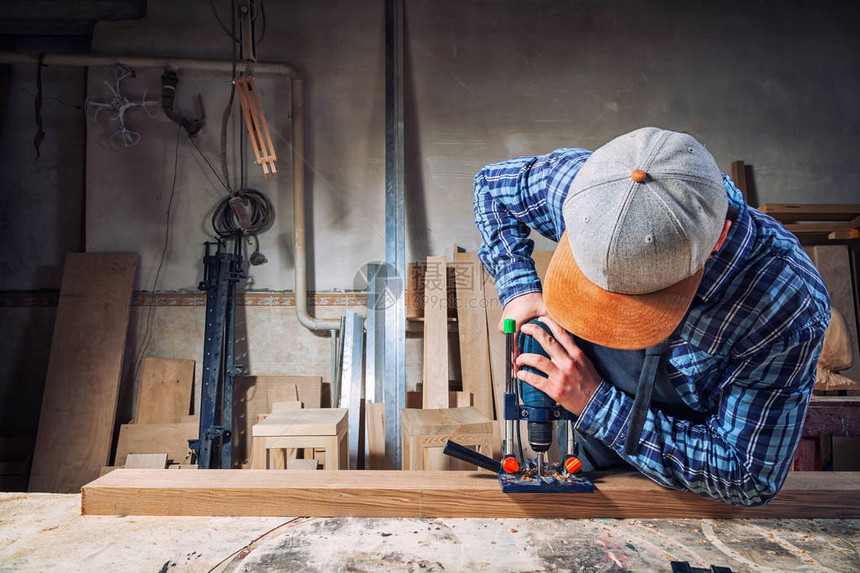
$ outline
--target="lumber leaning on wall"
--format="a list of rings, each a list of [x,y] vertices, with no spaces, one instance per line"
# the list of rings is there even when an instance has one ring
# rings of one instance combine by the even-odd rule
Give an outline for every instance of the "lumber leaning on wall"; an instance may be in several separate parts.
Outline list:
[[[590,474],[596,486],[595,494],[502,494],[495,474],[487,472],[373,471],[318,472],[302,474],[300,470],[288,472],[257,470],[215,470],[178,472],[169,470],[116,470],[82,487],[82,515],[247,516],[455,517],[613,518],[715,518],[738,517],[775,518],[860,518],[860,472],[792,472],[780,494],[767,506],[744,508],[707,500],[690,493],[664,489],[638,473]]]
[[[133,281],[137,264],[137,255],[132,253],[71,253],[66,256],[49,361],[29,486],[31,492],[74,493],[84,484],[98,476],[101,468],[108,463],[128,324]]]

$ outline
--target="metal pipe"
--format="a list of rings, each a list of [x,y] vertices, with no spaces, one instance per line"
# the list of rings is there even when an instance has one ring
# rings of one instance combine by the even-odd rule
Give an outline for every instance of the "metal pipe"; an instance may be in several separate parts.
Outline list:
[[[302,86],[301,75],[295,67],[285,62],[261,62],[254,65],[254,73],[282,75],[291,78],[293,194],[294,200],[294,248],[296,311],[299,322],[308,329],[319,331],[325,330],[334,331],[340,329],[340,321],[336,319],[320,319],[309,316],[307,300],[306,230],[305,215],[304,152]],[[198,58],[175,58],[159,56],[130,56],[75,54],[42,54],[42,64],[50,66],[107,66],[121,62],[133,67],[163,67],[168,65],[179,68],[232,73],[234,61]],[[21,65],[38,64],[41,54],[20,52],[0,52],[0,63]]]
[[[293,113],[292,123],[293,169],[293,189],[294,251],[296,312],[299,321],[302,325],[311,330],[334,330],[340,328],[340,319],[323,319],[311,317],[308,312],[307,292],[306,239],[304,165],[303,111],[302,90],[302,82],[300,78],[294,78],[291,82],[291,101]]]

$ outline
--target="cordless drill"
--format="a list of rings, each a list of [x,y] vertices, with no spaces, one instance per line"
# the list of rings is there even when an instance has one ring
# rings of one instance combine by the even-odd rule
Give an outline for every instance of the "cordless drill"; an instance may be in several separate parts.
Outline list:
[[[519,409],[519,419],[527,419],[527,439],[530,446],[536,454],[536,463],[539,475],[543,476],[546,459],[546,453],[552,445],[554,429],[553,422],[567,422],[568,437],[564,452],[564,468],[570,473],[577,473],[583,464],[576,458],[576,445],[573,433],[572,418],[568,412],[556,404],[555,400],[542,391],[531,385],[517,379],[517,394],[522,405]],[[508,318],[503,324],[509,360],[509,376],[515,377],[516,322]],[[535,339],[532,344],[538,347],[523,347],[526,353],[544,353]],[[544,373],[530,366],[523,366],[524,370],[544,377]],[[549,329],[543,322],[534,322],[549,333]],[[513,421],[509,421],[509,436],[512,437]],[[521,333],[520,343],[524,342],[525,334]]]

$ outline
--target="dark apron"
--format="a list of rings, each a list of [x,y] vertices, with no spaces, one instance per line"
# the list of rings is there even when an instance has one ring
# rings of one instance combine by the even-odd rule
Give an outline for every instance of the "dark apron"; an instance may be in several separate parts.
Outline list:
[[[597,345],[574,336],[574,340],[592,362],[600,376],[609,383],[635,398],[630,425],[625,430],[625,452],[635,456],[645,415],[648,409],[658,410],[667,415],[691,421],[703,421],[706,416],[692,409],[681,400],[668,377],[668,346],[664,343],[645,350],[619,350]],[[631,467],[619,454],[594,437],[575,431],[575,437],[583,472],[623,467]],[[534,337],[520,333],[519,352],[548,355]],[[557,423],[557,444],[563,450],[567,434],[567,423]],[[549,328],[542,322],[532,320],[551,335]],[[643,373],[643,365],[647,371]]]

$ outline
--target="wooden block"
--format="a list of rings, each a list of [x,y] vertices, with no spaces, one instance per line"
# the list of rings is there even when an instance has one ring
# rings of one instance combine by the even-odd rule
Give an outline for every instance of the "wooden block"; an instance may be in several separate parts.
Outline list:
[[[142,424],[171,423],[180,423],[183,416],[188,416],[191,409],[191,398],[193,385],[195,360],[153,358],[144,358],[142,368],[135,421]]]
[[[455,253],[455,283],[457,298],[458,325],[460,348],[460,357],[463,391],[473,394],[476,408],[489,418],[493,419],[493,396],[490,369],[485,300],[483,280],[483,267],[476,253]]]
[[[307,377],[297,376],[237,376],[234,382],[234,424],[233,457],[235,467],[243,467],[250,463],[252,431],[257,415],[271,412],[268,390],[289,392],[288,385],[295,385],[298,395],[298,400],[302,402],[305,408],[320,408],[322,400],[322,378],[314,376]]]
[[[424,285],[424,347],[423,408],[445,408],[448,404],[448,388],[449,374],[448,369],[447,286],[447,265],[445,257],[432,257],[427,257],[427,266]]]
[[[286,469],[291,470],[317,470],[319,465],[317,460],[313,459],[288,459]]]
[[[449,408],[461,408],[475,406],[473,393],[464,391],[453,391],[449,393]],[[491,415],[486,417],[492,419]]]
[[[95,478],[109,460],[122,364],[125,347],[133,282],[137,263],[137,255],[130,253],[70,253],[66,257],[62,284],[58,304],[29,488],[33,492],[77,492],[81,486]]]
[[[365,404],[366,411],[368,450],[368,461],[369,469],[374,470],[385,470],[385,447],[384,420],[385,404],[381,402],[377,403],[371,403],[369,402]]]
[[[733,506],[699,497],[691,493],[663,488],[638,473],[590,474],[597,490],[591,494],[502,494],[497,478],[489,472],[352,471],[307,473],[307,479],[299,472],[213,470],[190,472],[163,470],[122,470],[114,471],[82,487],[81,511],[83,515],[305,516],[326,517],[505,518],[801,518],[860,519],[860,472],[791,472],[781,492],[768,504],[753,508]]]
[[[167,465],[167,453],[149,454],[129,453],[126,458],[124,467],[128,469],[164,469]]]
[[[855,313],[855,292],[852,284],[851,263],[846,245],[828,245],[811,247],[812,258],[822,277],[830,295],[831,306],[839,311],[847,322],[851,348],[854,356],[854,365],[850,368],[840,371],[842,375],[853,380],[860,380],[860,346],[858,346],[858,328]]]
[[[334,409],[326,408],[324,409],[311,409],[289,410],[274,412],[261,422],[253,426],[253,436],[257,437],[292,436],[336,436],[345,433],[348,421],[347,408]]]
[[[121,426],[117,448],[115,465],[124,465],[129,453],[167,453],[168,460],[174,463],[180,463],[189,458],[188,440],[198,438],[199,426],[191,423],[181,424],[176,424],[126,424]]]

